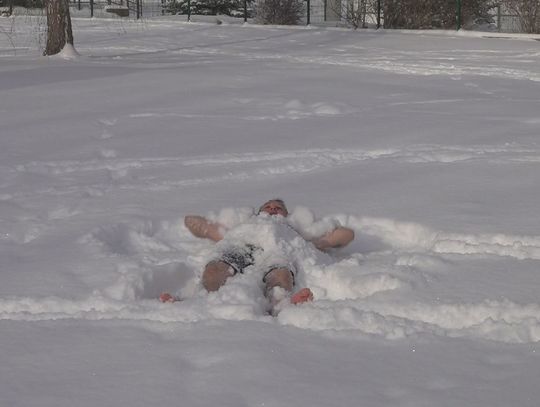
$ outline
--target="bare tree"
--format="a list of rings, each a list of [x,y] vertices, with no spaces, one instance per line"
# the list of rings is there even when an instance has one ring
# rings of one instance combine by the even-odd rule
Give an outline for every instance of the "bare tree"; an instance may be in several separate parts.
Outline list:
[[[522,30],[528,33],[540,33],[540,0],[503,0],[502,4],[512,13],[514,13],[518,16]]]
[[[298,24],[305,12],[304,5],[301,0],[259,0],[256,7],[256,19],[263,24],[271,24],[294,25]]]
[[[69,5],[69,0],[46,0],[47,20],[47,44],[43,55],[53,55],[59,53],[67,43],[73,45],[73,37]]]
[[[448,29],[456,27],[456,19],[457,5],[456,0],[384,0],[384,24],[385,28],[398,28],[421,29],[438,28]],[[481,17],[485,18],[489,18],[488,10],[493,6],[493,0],[462,0],[461,5],[461,16],[465,24],[471,24],[476,19]]]

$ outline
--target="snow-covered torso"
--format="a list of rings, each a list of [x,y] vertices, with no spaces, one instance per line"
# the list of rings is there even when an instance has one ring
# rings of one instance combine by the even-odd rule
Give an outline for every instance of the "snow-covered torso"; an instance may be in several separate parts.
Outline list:
[[[313,214],[306,208],[296,208],[290,216],[284,217],[279,215],[273,216],[263,213],[256,216],[251,208],[242,208],[240,209],[224,209],[217,215],[210,215],[210,219],[224,226],[224,237],[216,246],[216,250],[223,252],[233,247],[239,247],[250,245],[263,249],[256,254],[262,262],[293,263],[297,265],[308,262],[316,262],[323,254],[314,247],[310,240],[323,235],[336,226],[333,221],[323,220],[315,221]]]
[[[223,209],[217,214],[211,213],[207,216],[209,220],[223,225],[226,233],[238,237],[242,233],[233,231],[238,227],[243,226],[252,225],[268,231],[277,233],[277,236],[282,236],[288,238],[298,235],[302,237],[306,240],[312,240],[321,236],[338,226],[338,222],[330,218],[320,219],[315,219],[314,215],[308,208],[302,207],[296,207],[286,218],[281,216],[271,216],[264,213],[255,216],[253,208],[227,208]],[[297,234],[291,236],[291,228]],[[276,227],[267,227],[271,225]]]
[[[279,265],[294,270],[298,268],[298,264],[304,256],[310,257],[314,255],[314,248],[312,244],[307,241],[288,223],[287,219],[281,216],[272,216],[265,214],[255,215],[226,231],[223,240],[218,243],[216,249],[219,251],[227,252],[233,248],[240,248],[248,246],[258,248],[253,253],[255,264],[260,268],[267,268],[271,266]]]
[[[266,251],[284,250],[288,246],[297,246],[305,244],[306,239],[288,223],[287,218],[280,216],[271,216],[263,214],[252,216],[249,220],[238,225],[228,230],[224,235],[223,242],[238,244],[250,244],[258,247]]]

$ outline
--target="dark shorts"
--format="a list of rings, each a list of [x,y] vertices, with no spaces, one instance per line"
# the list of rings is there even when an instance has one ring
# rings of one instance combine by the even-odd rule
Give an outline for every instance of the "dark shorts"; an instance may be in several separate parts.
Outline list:
[[[247,245],[230,249],[224,252],[216,261],[220,261],[229,265],[234,271],[234,275],[238,273],[243,273],[244,269],[255,264],[255,260],[254,255],[258,252],[264,250],[256,246],[249,244]],[[264,271],[263,282],[266,282],[266,278],[271,271],[280,268],[285,268],[289,270],[293,278],[293,283],[294,285],[296,268],[290,264],[272,263],[263,267]]]
[[[228,250],[222,254],[219,260],[231,266],[234,270],[234,274],[238,273],[242,273],[244,269],[254,264],[254,252],[261,250],[263,250],[253,245],[248,245],[241,247],[236,247],[232,249]]]

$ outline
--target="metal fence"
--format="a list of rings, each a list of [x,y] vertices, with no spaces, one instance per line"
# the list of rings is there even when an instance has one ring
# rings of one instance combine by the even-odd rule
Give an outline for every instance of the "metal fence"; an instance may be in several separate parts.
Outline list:
[[[133,18],[152,17],[165,14],[165,4],[160,0],[73,0],[69,0],[71,14],[76,17],[98,17],[102,18],[127,17]]]
[[[497,6],[494,10],[493,17],[496,24],[497,29],[501,32],[514,33],[519,33],[523,31],[519,17],[516,15],[509,14],[503,7]]]
[[[385,7],[390,1],[388,0],[305,0],[305,16],[300,23],[307,24],[334,26],[354,26],[354,28],[407,28],[387,25],[389,16],[384,13],[389,11]],[[168,0],[69,0],[72,16],[77,17],[114,17],[119,18],[124,17],[135,18],[160,16],[168,14]],[[514,33],[523,32],[518,16],[510,14],[502,7],[498,6],[491,9],[490,18],[484,21],[482,26],[476,26],[471,29]],[[443,28],[461,28],[457,7],[452,23],[453,27],[447,26]],[[233,14],[241,21],[253,16],[248,12],[247,16],[242,15],[244,10],[240,9]],[[0,8],[9,6],[14,0],[0,0]],[[428,17],[429,21],[435,22],[432,27],[425,26],[420,28],[438,28],[436,19]],[[370,5],[363,10],[359,8],[362,4]],[[456,0],[456,8],[459,0]],[[351,11],[357,13],[351,15]],[[30,14],[33,10],[28,10]]]
[[[418,21],[410,23],[415,18],[412,13],[400,21],[395,21],[393,14],[410,13],[406,6],[395,10],[388,6],[397,4],[401,2],[388,0],[305,0],[310,7],[306,10],[307,16],[303,21],[323,25],[346,26],[354,26],[354,28],[409,28],[408,25],[415,26],[421,25],[414,28],[453,28],[458,29],[462,28],[483,31],[493,31],[509,33],[517,33],[524,32],[518,15],[512,14],[501,5],[497,5],[491,8],[488,15],[475,21],[465,20],[463,6],[467,0],[455,0],[453,9],[449,6],[446,13],[446,21],[443,22],[439,7],[433,7],[433,14],[421,9],[431,1],[416,2],[412,0],[409,4],[417,4],[426,22],[423,26]],[[432,4],[436,5],[435,0]]]

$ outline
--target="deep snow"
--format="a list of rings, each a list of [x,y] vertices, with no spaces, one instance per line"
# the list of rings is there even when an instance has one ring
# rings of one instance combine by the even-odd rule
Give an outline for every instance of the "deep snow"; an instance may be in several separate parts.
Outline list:
[[[134,21],[74,19],[75,49],[56,57],[40,57],[43,34],[34,18],[0,18],[0,141],[0,406],[180,405],[185,406],[537,406],[539,397],[540,285],[540,237],[538,215],[540,168],[540,44],[537,37],[474,33],[363,31],[309,27],[268,27],[234,24],[184,23],[171,18]],[[216,293],[207,295],[199,284],[200,270],[214,249],[211,243],[193,238],[182,224],[183,215],[198,214],[233,223],[267,199],[278,196],[287,200],[295,224],[314,233],[336,223],[353,228],[358,236],[350,246],[326,255],[300,244],[300,284],[313,288],[315,302],[285,309],[275,318],[266,314],[257,274],[238,275]],[[173,305],[155,301],[162,290],[171,290],[185,299]],[[260,239],[280,240],[272,228],[261,230]]]

